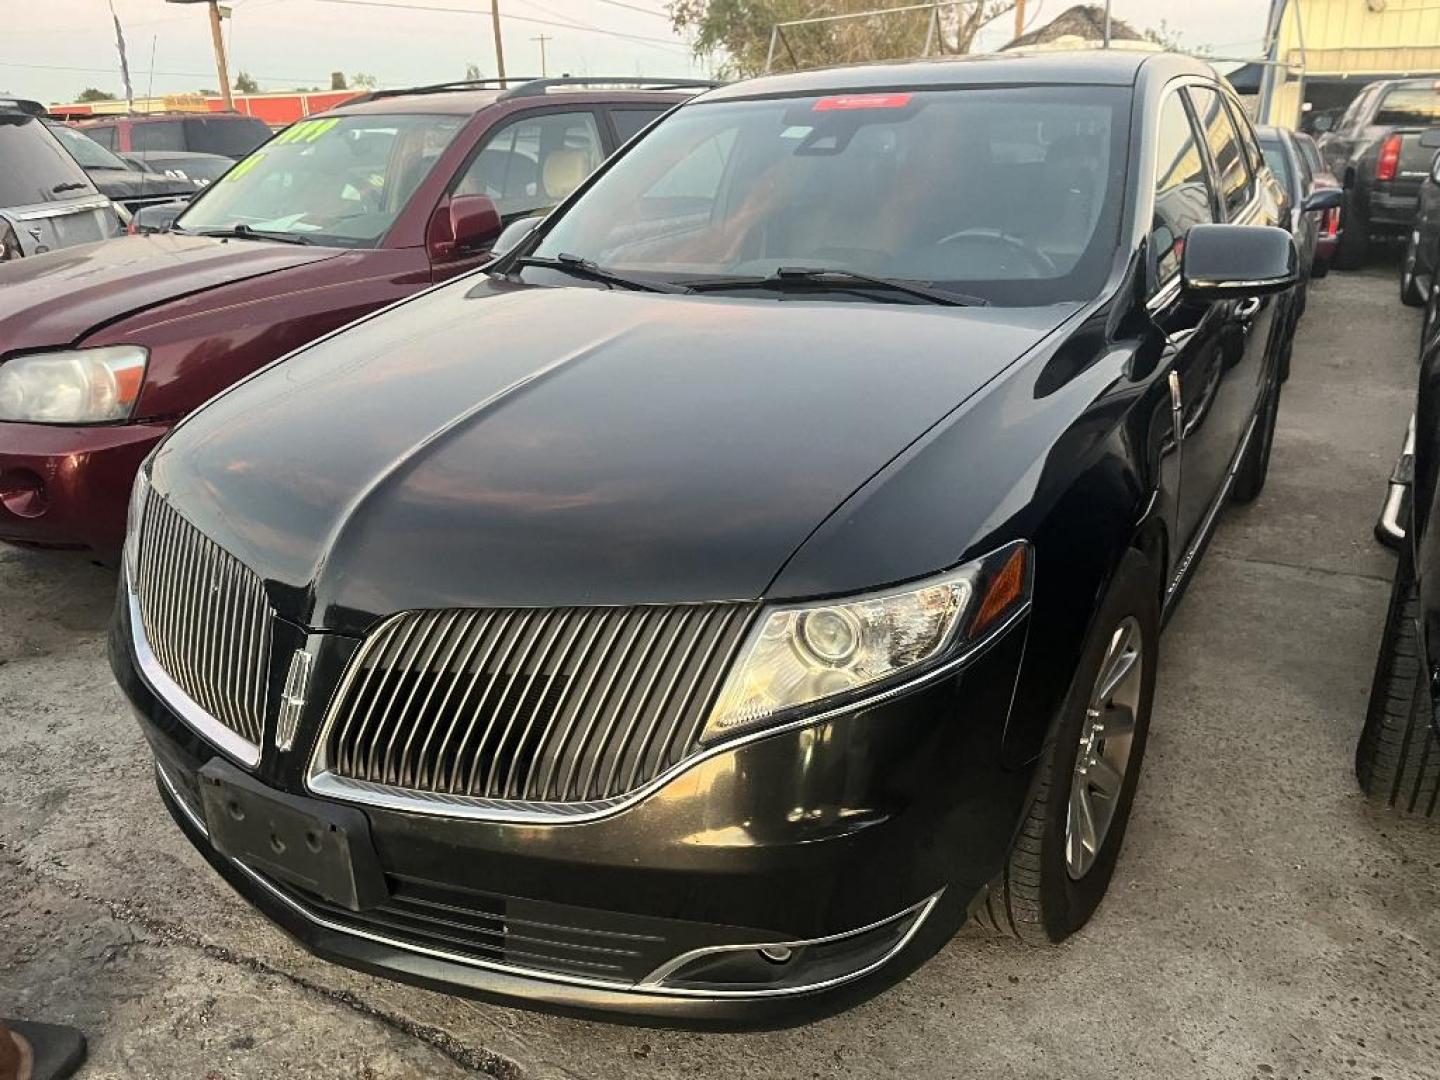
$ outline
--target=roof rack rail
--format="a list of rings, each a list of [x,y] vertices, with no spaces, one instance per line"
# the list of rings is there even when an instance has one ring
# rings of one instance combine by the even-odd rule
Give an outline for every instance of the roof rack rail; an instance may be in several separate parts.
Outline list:
[[[689,78],[662,78],[631,76],[607,77],[565,76],[563,77],[532,79],[518,86],[504,90],[500,96],[500,100],[532,96],[543,96],[551,87],[600,86],[646,88],[655,89],[713,89],[724,84],[718,81]]]
[[[6,96],[0,96],[0,112],[17,113],[39,117],[45,116],[47,112],[46,107],[37,101]]]
[[[505,86],[511,83],[525,83],[534,81],[538,78],[532,75],[526,75],[449,81],[441,83],[410,87],[375,90],[346,100],[342,105],[353,105],[392,97],[438,93],[471,89],[481,89],[494,86]]]

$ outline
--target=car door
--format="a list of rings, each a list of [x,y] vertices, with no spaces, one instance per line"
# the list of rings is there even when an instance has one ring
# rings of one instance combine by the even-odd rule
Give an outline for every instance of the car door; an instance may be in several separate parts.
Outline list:
[[[1161,491],[1176,553],[1189,551],[1205,510],[1198,501],[1184,498],[1189,491],[1213,487],[1223,477],[1224,465],[1209,438],[1209,418],[1224,371],[1223,340],[1227,315],[1222,304],[1196,304],[1181,296],[1180,272],[1186,234],[1193,226],[1221,221],[1218,199],[1199,132],[1179,83],[1163,97],[1157,123],[1154,207],[1148,243],[1150,294],[1146,308],[1166,335],[1165,362],[1171,398],[1174,452],[1162,455]],[[1175,569],[1182,571],[1186,560],[1180,559]]]
[[[446,196],[487,195],[495,201],[505,225],[522,218],[548,213],[600,165],[607,153],[598,111],[588,108],[559,108],[529,111],[498,122],[479,139],[474,153],[456,173]],[[432,265],[434,281],[447,280],[489,261],[489,251],[479,251],[457,258],[450,258]]]
[[[1214,305],[1219,321],[1218,362],[1197,373],[1203,384],[1187,387],[1180,518],[1191,534],[1206,527],[1222,499],[1241,446],[1251,427],[1268,376],[1267,361],[1271,329],[1279,300],[1274,296],[1223,301]],[[1202,143],[1223,221],[1241,224],[1278,225],[1278,192],[1268,173],[1258,178],[1251,164],[1253,154],[1242,140],[1233,117],[1219,89],[1209,84],[1194,84],[1185,89],[1202,135]]]

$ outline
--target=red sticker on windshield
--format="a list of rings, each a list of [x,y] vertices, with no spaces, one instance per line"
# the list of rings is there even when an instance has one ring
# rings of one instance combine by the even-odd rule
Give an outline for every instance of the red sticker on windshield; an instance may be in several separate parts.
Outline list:
[[[818,99],[812,108],[815,112],[854,110],[903,108],[911,102],[912,97],[911,93],[876,93],[868,94],[831,96]]]

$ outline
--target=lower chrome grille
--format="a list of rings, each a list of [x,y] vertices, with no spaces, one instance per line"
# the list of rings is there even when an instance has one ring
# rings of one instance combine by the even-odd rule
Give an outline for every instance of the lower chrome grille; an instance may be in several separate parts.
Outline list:
[[[148,498],[142,524],[136,590],[146,642],[161,667],[174,683],[212,718],[257,748],[262,739],[271,642],[271,611],[258,577],[199,531],[152,491]]]
[[[369,637],[352,664],[329,713],[318,770],[363,783],[423,793],[536,803],[592,803],[630,793],[694,750],[708,708],[757,605],[721,603],[656,607],[412,611],[389,620]]]
[[[419,945],[474,958],[529,969],[634,983],[671,957],[676,949],[658,932],[660,922],[567,906],[490,895],[388,875],[389,898],[379,906],[358,913],[332,904],[308,892],[268,877],[267,882],[311,910],[346,925]]]

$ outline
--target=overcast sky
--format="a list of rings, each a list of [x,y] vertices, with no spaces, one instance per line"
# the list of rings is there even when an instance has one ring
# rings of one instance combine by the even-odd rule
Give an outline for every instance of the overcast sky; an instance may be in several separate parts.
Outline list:
[[[328,84],[330,71],[371,73],[386,87],[462,78],[469,62],[491,75],[495,69],[488,0],[231,0],[233,18],[226,23],[232,80],[241,69],[256,77],[263,91]],[[703,73],[684,42],[671,32],[663,0],[501,0],[507,67],[511,74],[540,73],[539,43],[531,39],[544,34],[549,73],[682,75]],[[107,0],[0,0],[7,30],[0,38],[0,91],[52,102],[71,101],[86,85],[122,93]],[[217,86],[204,5],[187,6],[159,0],[113,0],[126,34],[135,95],[158,94]],[[1165,22],[1190,48],[1209,44],[1217,55],[1251,55],[1259,48],[1267,0],[1114,0],[1114,14],[1141,29]],[[1031,24],[1039,25],[1071,5],[1065,0],[1026,0]],[[1007,15],[980,40],[981,51],[999,46],[1010,38],[1013,22]]]

